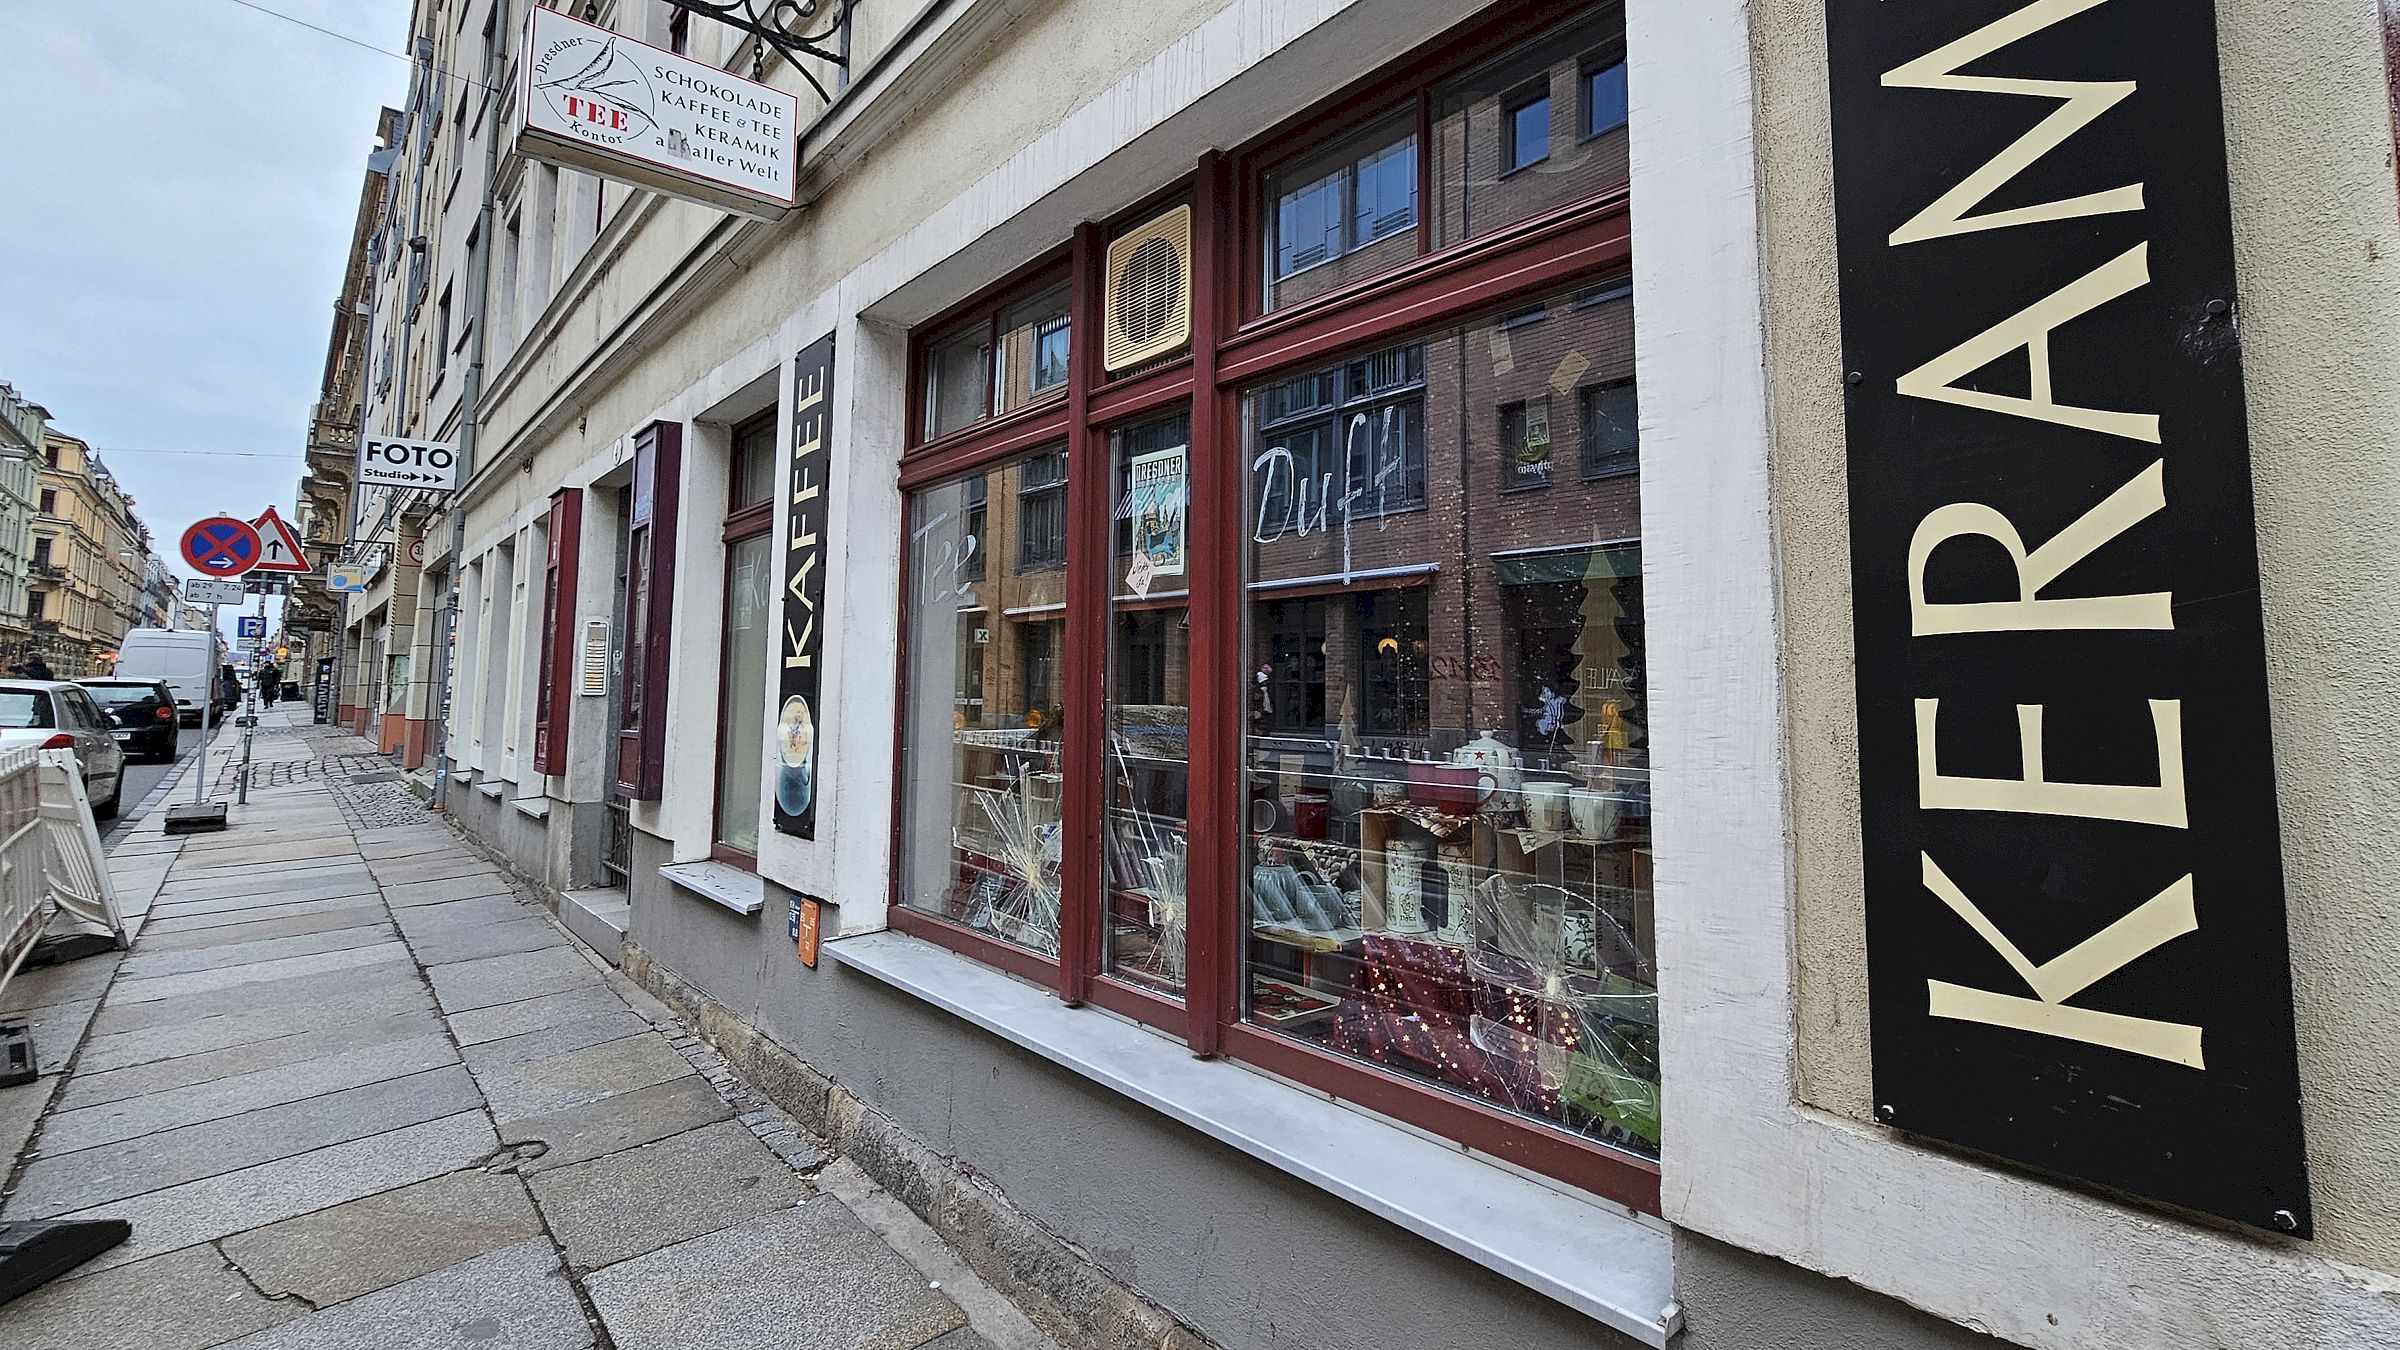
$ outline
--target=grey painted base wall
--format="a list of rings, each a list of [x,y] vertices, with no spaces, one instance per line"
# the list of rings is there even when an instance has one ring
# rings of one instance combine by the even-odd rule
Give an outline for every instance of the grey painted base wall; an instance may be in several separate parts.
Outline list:
[[[965,1252],[983,1275],[1023,1302],[1059,1303],[1036,1321],[1074,1347],[1192,1346],[1191,1332],[1229,1350],[1615,1350],[1634,1343],[1560,1305],[898,991],[828,961],[803,969],[785,936],[783,892],[773,885],[763,914],[743,917],[660,882],[665,845],[636,831],[628,970],[698,1023],[739,1068],[750,1058],[760,1087],[833,1139]],[[1690,1350],[1962,1350],[2000,1344],[1842,1282],[1690,1235],[1679,1235],[1677,1261]],[[1125,1291],[1168,1311],[1181,1327],[1109,1300]]]
[[[2007,1350],[2013,1343],[1977,1333],[1841,1281],[1680,1229],[1674,1245],[1678,1296],[1684,1307],[1686,1325],[1677,1350]],[[1939,1259],[1938,1234],[1928,1233],[1927,1259]]]

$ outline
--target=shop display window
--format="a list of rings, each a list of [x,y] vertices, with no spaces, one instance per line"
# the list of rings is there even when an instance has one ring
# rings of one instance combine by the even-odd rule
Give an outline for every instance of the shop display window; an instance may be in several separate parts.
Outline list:
[[[1649,889],[1648,774],[1638,523],[1621,493],[1575,484],[1536,498],[1504,495],[1524,468],[1531,425],[1589,370],[1628,366],[1623,317],[1610,308],[1552,305],[1538,349],[1514,317],[1456,328],[1421,342],[1423,423],[1449,433],[1431,437],[1431,510],[1399,521],[1350,517],[1338,496],[1313,534],[1254,538],[1248,551],[1248,653],[1256,692],[1245,745],[1249,842],[1244,998],[1251,1022],[1627,1149],[1654,1155],[1660,1137]],[[1254,465],[1274,462],[1278,424],[1253,415],[1244,452]],[[1330,596],[1290,601],[1273,593],[1296,582],[1337,587]],[[1277,407],[1278,385],[1247,393],[1253,411]],[[1281,489],[1254,471],[1249,495],[1264,502]]]
[[[1653,1212],[1660,1147],[1636,393],[1627,225],[1621,9],[1513,5],[1247,148],[1216,157],[1119,219],[1079,226],[1066,257],[930,324],[912,342],[917,424],[901,473],[908,515],[895,925],[1167,1034]],[[1111,376],[1051,324],[1108,325],[1110,242],[1156,216],[1160,200],[1192,203],[1190,349]]]
[[[1188,954],[1187,831],[1191,711],[1188,623],[1190,416],[1180,412],[1117,429],[1109,435],[1113,468],[1110,637],[1103,833],[1103,962],[1113,974],[1172,996],[1182,995]]]
[[[723,529],[725,565],[721,631],[723,657],[718,719],[716,844],[721,853],[747,865],[757,852],[762,809],[758,788],[762,780],[764,743],[754,719],[766,700],[776,541],[771,533],[775,490],[777,413],[772,409],[733,428],[729,462],[727,514]]]
[[[1029,473],[1066,478],[1064,450],[1053,450],[910,493],[906,632],[909,672],[902,717],[903,814],[900,899],[903,904],[1027,951],[1055,957],[1060,937],[1061,651],[1067,596],[1061,572],[1006,560],[975,566],[987,544],[971,527],[1005,516],[1025,500],[1020,486]]]

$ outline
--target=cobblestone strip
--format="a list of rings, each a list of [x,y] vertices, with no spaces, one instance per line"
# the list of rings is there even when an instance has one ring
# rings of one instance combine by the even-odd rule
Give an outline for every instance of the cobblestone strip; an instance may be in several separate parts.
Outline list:
[[[800,1174],[813,1177],[829,1160],[828,1150],[779,1109],[752,1094],[723,1058],[678,1022],[675,1029],[664,1031],[666,1041],[709,1082],[747,1128],[774,1153]]]

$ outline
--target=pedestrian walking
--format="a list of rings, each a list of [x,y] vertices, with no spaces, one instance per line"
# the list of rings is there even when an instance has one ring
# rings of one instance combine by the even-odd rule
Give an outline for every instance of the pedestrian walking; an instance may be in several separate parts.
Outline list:
[[[282,681],[282,674],[280,668],[270,660],[259,668],[258,677],[263,705],[270,708],[276,703],[280,693]]]

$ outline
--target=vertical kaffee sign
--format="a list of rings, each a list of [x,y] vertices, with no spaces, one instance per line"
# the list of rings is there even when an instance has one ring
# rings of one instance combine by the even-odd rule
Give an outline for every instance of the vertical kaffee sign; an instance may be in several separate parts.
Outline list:
[[[793,403],[793,449],[789,476],[779,644],[779,711],[769,760],[777,766],[774,824],[777,832],[813,840],[821,785],[816,746],[825,711],[820,700],[826,582],[828,481],[832,464],[832,390],[835,342],[830,334],[800,351],[796,364]]]
[[[2178,0],[1959,0],[1941,5],[1828,0],[1875,1092],[1878,1117],[1896,1128],[2140,1197],[2304,1237],[2311,1229],[2296,1062],[2213,10]]]

